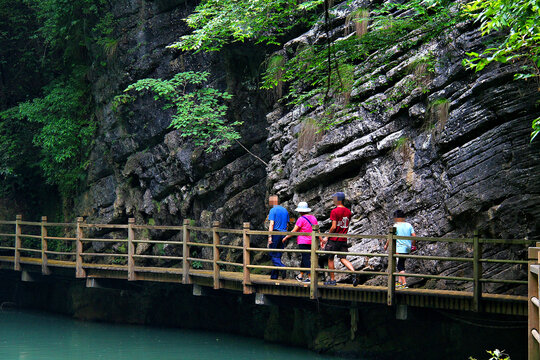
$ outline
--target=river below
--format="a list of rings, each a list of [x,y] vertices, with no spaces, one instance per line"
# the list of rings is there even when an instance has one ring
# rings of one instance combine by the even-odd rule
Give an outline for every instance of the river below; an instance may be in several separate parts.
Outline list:
[[[102,359],[127,360],[212,359],[250,359],[264,360],[285,359],[290,360],[313,359],[340,359],[336,357],[323,356],[303,349],[270,344],[258,339],[231,335],[223,333],[196,331],[170,328],[159,328],[79,321],[66,317],[44,313],[17,311],[0,312],[0,359],[5,360],[73,360]]]

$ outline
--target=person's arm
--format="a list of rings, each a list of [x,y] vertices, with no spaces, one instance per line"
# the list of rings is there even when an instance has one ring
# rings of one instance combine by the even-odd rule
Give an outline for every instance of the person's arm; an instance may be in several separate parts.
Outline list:
[[[274,221],[272,220],[270,220],[269,225],[268,231],[273,231],[274,225]],[[268,235],[268,245],[270,245],[272,241],[272,235]]]
[[[416,240],[412,240],[411,251],[412,251],[416,250]],[[411,235],[411,236],[416,237],[416,233],[413,232]]]
[[[384,250],[386,251],[388,247],[389,243],[389,241],[387,240],[384,246]]]
[[[329,231],[329,233],[335,233],[337,228],[337,222],[338,221],[334,220],[332,221],[332,225]]]
[[[282,242],[286,242],[287,240],[293,236],[294,235],[287,235],[282,241]],[[298,232],[299,228],[298,224],[297,226],[296,224],[295,226],[291,232]]]

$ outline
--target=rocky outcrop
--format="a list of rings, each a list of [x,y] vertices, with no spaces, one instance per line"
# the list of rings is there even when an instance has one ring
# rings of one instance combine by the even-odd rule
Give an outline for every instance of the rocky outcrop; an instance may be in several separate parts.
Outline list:
[[[270,126],[268,142],[272,157],[268,171],[268,188],[282,197],[290,209],[299,201],[307,201],[317,217],[323,221],[323,229],[328,229],[332,194],[337,190],[346,192],[353,215],[350,232],[364,234],[385,234],[391,223],[391,215],[395,209],[403,209],[419,236],[453,237],[469,235],[477,228],[484,238],[538,238],[540,209],[540,154],[538,142],[529,144],[531,121],[540,115],[537,103],[540,98],[536,82],[512,81],[518,67],[513,65],[493,66],[476,74],[465,69],[461,63],[467,52],[478,51],[483,46],[479,31],[470,23],[464,22],[433,40],[421,42],[411,49],[402,50],[398,43],[392,50],[391,60],[380,66],[376,58],[386,56],[381,51],[355,67],[355,81],[349,105],[333,116],[339,125],[312,142],[310,149],[300,145],[307,119],[320,117],[324,109],[298,106],[291,109],[279,107],[267,115]],[[458,266],[450,262],[417,261],[409,263],[407,270],[414,272],[464,276],[472,274],[470,266]],[[464,256],[471,251],[470,247],[445,244],[420,243],[418,254]],[[525,246],[498,246],[484,249],[487,255],[499,258],[525,257]],[[311,32],[287,43],[283,52],[291,54],[298,45],[324,42],[324,34]],[[503,270],[501,266],[485,266],[484,273],[496,278],[510,275],[526,277],[526,266]],[[351,251],[383,252],[380,241],[367,239],[352,243]],[[385,263],[377,259],[356,258],[353,262],[357,268],[385,268]],[[412,65],[433,57],[433,74],[419,74]],[[450,282],[425,285],[450,288],[462,288],[468,285]],[[333,37],[344,35],[338,18]],[[488,290],[509,290],[503,286],[486,285]],[[512,292],[527,292],[522,288],[513,288]],[[376,283],[382,279],[374,279],[369,282]]]
[[[259,68],[268,50],[246,44],[231,46],[218,53],[183,53],[167,49],[167,45],[189,31],[183,20],[193,9],[195,1],[161,1],[125,0],[114,4],[113,10],[120,38],[106,70],[95,70],[93,76],[98,132],[90,159],[87,189],[76,202],[73,215],[84,215],[89,222],[125,222],[129,216],[150,224],[178,224],[187,217],[207,227],[216,219],[225,226],[239,228],[245,220],[261,228],[266,212],[264,200],[268,193],[277,193],[291,210],[298,201],[308,201],[326,231],[329,225],[330,195],[338,190],[345,191],[353,214],[351,233],[385,234],[391,223],[391,213],[398,208],[403,209],[420,236],[470,236],[476,228],[484,237],[507,238],[538,238],[540,231],[537,224],[540,213],[540,160],[538,143],[528,144],[531,120],[539,115],[537,86],[534,82],[514,81],[515,65],[492,66],[476,74],[465,69],[461,62],[467,52],[481,49],[483,40],[472,23],[461,23],[434,39],[419,38],[412,48],[397,44],[387,52],[374,53],[366,61],[356,64],[354,74],[355,82],[347,104],[333,115],[337,126],[328,131],[306,138],[307,119],[317,119],[324,110],[320,107],[287,107],[274,101],[273,96],[259,90]],[[210,71],[211,85],[234,94],[228,117],[243,120],[242,142],[255,154],[270,162],[268,168],[236,144],[228,150],[209,153],[195,147],[177,131],[169,128],[171,114],[149,97],[143,97],[119,112],[112,109],[112,99],[129,84],[144,77],[169,78],[178,72],[187,70]],[[462,276],[470,275],[471,268],[450,263],[409,261],[409,271]],[[421,243],[418,254],[463,256],[471,252],[468,246]],[[287,43],[281,53],[290,54],[305,44],[323,43],[325,38],[319,25]],[[365,7],[367,3],[355,0],[349,7],[339,5],[332,20],[332,38],[343,37],[346,18],[355,7]],[[496,246],[483,249],[487,255],[502,258],[524,256],[524,246]],[[524,267],[508,269],[498,265],[485,265],[485,273],[495,277],[524,276]],[[354,251],[382,252],[382,243],[367,239],[351,244]],[[382,269],[387,265],[379,259],[355,258],[353,262],[357,268]],[[461,289],[469,285],[450,282],[428,283],[420,285]],[[522,288],[487,285],[488,290],[523,292]],[[175,239],[175,234],[151,233],[153,237]],[[286,258],[287,263],[297,265],[298,258]],[[433,71],[421,70],[428,60]],[[138,252],[157,250],[139,248]]]
[[[95,69],[93,76],[98,132],[91,155],[88,173],[88,190],[79,198],[73,215],[83,215],[91,222],[125,222],[128,217],[134,217],[140,222],[179,224],[186,218],[202,221],[220,220],[227,226],[241,227],[242,221],[263,222],[266,173],[265,166],[238,145],[224,151],[205,152],[200,148],[196,148],[176,130],[170,128],[171,114],[149,96],[140,98],[133,104],[118,111],[113,110],[112,101],[128,84],[145,77],[169,79],[179,71],[207,71],[211,73],[210,85],[235,95],[229,105],[229,117],[245,122],[241,130],[243,144],[256,155],[269,159],[266,144],[266,126],[267,98],[257,87],[258,68],[264,54],[260,48],[248,46],[228,48],[218,54],[186,54],[165,47],[189,31],[183,19],[194,9],[195,1],[164,1],[125,0],[113,3],[113,11],[119,36],[117,49],[112,53],[106,70]]]

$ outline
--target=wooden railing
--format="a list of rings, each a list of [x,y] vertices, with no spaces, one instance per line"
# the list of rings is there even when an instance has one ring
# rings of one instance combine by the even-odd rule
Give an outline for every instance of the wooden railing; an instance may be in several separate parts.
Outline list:
[[[252,293],[252,270],[284,270],[309,272],[312,280],[309,286],[309,297],[316,300],[320,286],[319,276],[329,272],[370,276],[387,276],[386,297],[388,306],[395,304],[395,277],[401,276],[440,280],[449,280],[472,283],[473,311],[479,311],[481,307],[484,283],[527,284],[525,279],[497,279],[484,277],[483,264],[528,265],[527,259],[498,259],[484,258],[482,254],[482,245],[491,244],[526,245],[532,242],[524,239],[481,239],[477,234],[472,238],[405,237],[395,235],[395,230],[391,227],[386,235],[350,234],[344,235],[334,234],[330,236],[352,239],[376,239],[382,241],[389,241],[388,253],[342,252],[319,250],[319,237],[330,235],[319,232],[319,228],[314,225],[312,233],[271,232],[250,229],[250,223],[244,223],[242,229],[229,229],[221,228],[219,222],[214,222],[211,228],[194,226],[189,220],[184,220],[183,225],[175,226],[135,224],[135,219],[130,218],[127,224],[86,224],[81,217],[74,223],[48,223],[46,217],[42,217],[41,222],[28,222],[22,220],[22,216],[18,215],[15,221],[0,221],[1,228],[8,226],[14,230],[0,233],[0,253],[13,252],[13,270],[21,271],[21,254],[41,259],[42,274],[50,274],[49,262],[51,258],[67,260],[75,267],[76,278],[86,277],[86,269],[95,265],[96,259],[109,258],[127,273],[127,280],[132,281],[137,280],[137,274],[147,271],[151,267],[153,272],[166,271],[172,267],[144,266],[137,266],[138,260],[166,260],[174,263],[173,268],[181,268],[182,280],[183,284],[190,284],[194,264],[206,264],[211,269],[214,289],[219,289],[221,285],[223,267],[227,266],[243,273],[241,280],[244,294]],[[471,264],[472,277],[409,273],[401,274],[396,272],[396,261],[398,257],[410,259],[436,261],[446,261]],[[461,257],[395,254],[396,242],[400,239],[422,242],[439,242],[469,244],[472,248],[469,257]],[[356,271],[318,268],[318,255],[328,255],[332,256],[341,254],[349,256],[387,258],[388,264],[386,271],[360,270]],[[312,235],[312,245],[310,250],[261,248],[251,246],[251,236],[286,235]],[[252,254],[259,252],[310,253],[312,267],[306,268],[291,266],[279,267],[251,263]],[[137,244],[162,244],[175,245],[182,248],[182,256],[141,254],[136,253]],[[137,238],[136,233],[154,231],[158,230],[181,234],[181,241],[165,240],[145,238]],[[86,244],[96,242],[116,243],[116,250],[112,252],[88,252]],[[49,241],[63,242],[73,244],[67,251],[49,250]],[[121,238],[88,237],[92,233],[98,233],[101,230],[111,230],[118,237],[118,232],[123,232]],[[242,262],[224,261],[221,255],[226,251],[238,251]],[[220,241],[223,235],[241,236],[241,245],[224,244]],[[196,257],[194,249],[209,248],[212,256],[206,257]],[[48,236],[50,228],[65,232],[73,233],[75,236]],[[209,242],[202,242],[194,237],[198,234],[207,234]],[[31,244],[23,248],[23,239],[30,239],[26,243]],[[29,233],[23,233],[23,227],[30,229]]]
[[[528,360],[540,360],[540,324],[539,320],[540,306],[539,285],[540,269],[540,243],[536,243],[536,247],[529,248],[528,255],[529,260],[528,271]]]

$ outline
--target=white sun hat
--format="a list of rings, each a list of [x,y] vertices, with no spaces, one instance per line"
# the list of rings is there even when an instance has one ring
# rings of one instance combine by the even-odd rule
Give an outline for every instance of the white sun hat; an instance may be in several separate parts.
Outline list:
[[[294,210],[297,212],[306,213],[311,212],[311,210],[308,206],[307,202],[300,202],[299,204],[298,202],[297,208]]]

